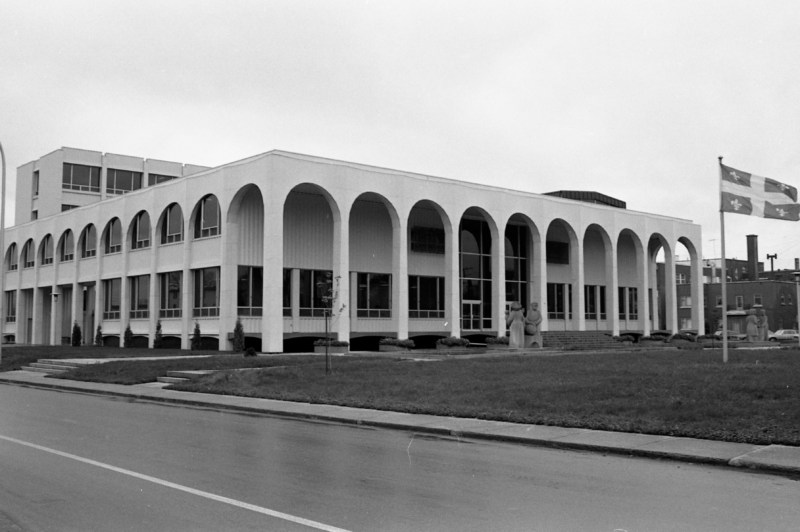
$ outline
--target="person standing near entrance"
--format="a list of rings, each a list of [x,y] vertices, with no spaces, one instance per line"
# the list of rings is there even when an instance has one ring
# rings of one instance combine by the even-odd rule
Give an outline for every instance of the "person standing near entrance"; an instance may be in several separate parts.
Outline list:
[[[523,313],[521,304],[517,302],[513,302],[510,306],[510,310],[506,318],[506,323],[509,328],[509,348],[520,348],[524,347],[525,325],[525,319]]]

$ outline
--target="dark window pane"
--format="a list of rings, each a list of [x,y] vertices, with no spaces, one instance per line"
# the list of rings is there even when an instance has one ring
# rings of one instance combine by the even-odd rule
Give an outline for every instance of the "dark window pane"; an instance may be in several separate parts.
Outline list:
[[[90,168],[86,166],[80,165],[73,165],[72,172],[72,185],[88,186],[87,187],[91,184],[90,179]]]
[[[215,196],[208,196],[204,202],[203,207],[203,227],[204,229],[218,226],[218,203]]]
[[[409,311],[416,310],[420,308],[418,305],[418,289],[419,277],[415,276],[409,276]],[[411,315],[408,317],[412,317]]]
[[[368,309],[368,275],[365,273],[357,273],[357,304],[359,309]]]
[[[481,301],[481,292],[480,281],[476,280],[462,280],[462,300],[468,301]]]
[[[252,280],[252,307],[262,307],[263,299],[263,268],[259,267],[253,267],[251,272]]]
[[[461,276],[464,278],[471,278],[476,279],[481,278],[480,265],[480,261],[481,257],[479,255],[467,254],[461,254]]]
[[[311,289],[312,279],[312,270],[300,270],[299,290],[300,300],[300,308],[311,308],[312,291]]]
[[[419,290],[420,300],[419,310],[438,310],[438,278],[434,277],[419,277],[420,286]]]
[[[242,307],[250,307],[250,268],[245,266],[239,266],[238,269],[237,296],[237,306]]]
[[[291,291],[292,269],[283,269],[283,307],[287,308],[291,307]]]
[[[463,253],[480,253],[480,222],[476,220],[463,219],[461,223],[460,251]]]

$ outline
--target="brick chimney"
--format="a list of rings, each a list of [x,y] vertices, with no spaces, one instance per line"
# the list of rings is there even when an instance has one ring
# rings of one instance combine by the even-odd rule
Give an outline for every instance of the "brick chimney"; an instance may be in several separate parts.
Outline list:
[[[755,281],[759,279],[758,264],[758,235],[747,235],[747,244],[748,280]]]

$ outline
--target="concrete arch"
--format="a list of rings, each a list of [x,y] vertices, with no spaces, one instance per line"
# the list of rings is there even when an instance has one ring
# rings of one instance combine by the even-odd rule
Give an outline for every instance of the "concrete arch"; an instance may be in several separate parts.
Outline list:
[[[89,222],[82,230],[77,245],[77,249],[81,250],[81,258],[86,258],[91,256],[95,256],[99,245],[97,230],[95,225]],[[95,251],[91,254],[86,254],[87,251]],[[87,239],[92,239],[94,242],[87,242]],[[92,247],[87,247],[88,243]]]
[[[70,229],[66,229],[59,238],[56,250],[60,262],[63,257],[71,255],[74,257],[76,246],[76,240],[74,236],[74,232]],[[69,237],[73,238],[72,240],[71,246],[67,246]]]
[[[586,226],[583,235],[583,242],[584,312],[585,326],[587,330],[612,330],[616,335],[619,331],[615,319],[615,307],[612,293],[617,290],[617,278],[616,247],[606,229],[597,223],[591,223]]]
[[[504,257],[509,257],[509,246],[514,244],[509,241],[509,230],[510,226],[521,224],[527,228],[526,257],[527,264],[524,272],[521,272],[520,279],[508,279],[508,266],[506,266],[506,281],[508,290],[508,282],[514,280],[526,283],[526,289],[520,292],[518,300],[527,310],[534,301],[541,305],[544,296],[542,282],[544,278],[541,256],[544,252],[542,245],[542,235],[536,223],[526,214],[518,212],[509,216],[505,223],[504,246],[503,253]]]
[[[35,243],[33,238],[29,238],[25,243],[21,251],[20,259],[20,263],[22,263],[24,269],[35,266],[36,248]]]
[[[283,201],[284,209],[291,194],[295,193],[300,194],[307,194],[320,195],[325,198],[331,211],[333,223],[341,221],[341,210],[338,203],[329,191],[322,186],[315,183],[304,182],[296,185],[288,191]]]
[[[179,202],[172,202],[164,208],[160,214],[156,225],[153,229],[153,238],[158,241],[161,245],[169,243],[179,242],[185,240],[186,230],[186,221],[183,214],[183,209]],[[175,213],[170,209],[176,209],[180,219],[179,222],[180,230],[179,237],[175,233],[167,234],[165,225],[167,221],[168,214],[175,216]]]
[[[678,326],[681,330],[687,329],[696,331],[699,336],[705,334],[705,327],[703,281],[703,266],[700,253],[692,240],[684,236],[680,236],[676,241],[685,247],[689,255],[690,263],[690,269],[688,295],[690,300],[686,300],[686,288],[682,286],[680,294],[676,286],[676,294],[682,307],[679,311]],[[687,322],[683,303],[690,303],[691,308]]]
[[[677,322],[676,287],[674,256],[674,247],[664,235],[658,232],[654,232],[648,238],[647,248],[648,293],[643,300],[648,304],[646,308],[652,311],[651,321],[653,330],[665,330],[669,332],[677,332],[679,326]],[[659,286],[657,267],[657,257],[662,248],[664,253],[664,271],[663,284]]]
[[[585,330],[584,307],[584,296],[583,241],[573,226],[563,218],[553,218],[547,225],[545,236],[545,253],[547,284],[547,298],[543,306],[547,311],[549,330]]]
[[[253,183],[249,183],[241,186],[229,203],[226,215],[226,223],[238,223],[240,216],[240,208],[242,203],[246,197],[254,192],[258,194],[263,206],[263,193],[258,185]]]
[[[54,256],[55,247],[51,233],[47,233],[42,239],[39,244],[37,254],[39,260],[41,265],[52,263],[52,260]],[[44,261],[49,254],[49,262]]]
[[[114,217],[108,221],[104,228],[98,244],[102,244],[103,253],[106,254],[115,253],[121,251],[123,243],[123,237],[124,233],[121,221],[118,217]],[[117,231],[119,231],[119,242],[115,237],[118,235],[113,234]]]
[[[504,336],[506,327],[504,316],[505,302],[504,238],[500,233],[497,222],[489,212],[477,206],[471,206],[463,211],[459,218],[458,245],[457,249],[460,262],[458,273],[460,283],[461,331],[462,336],[479,339],[487,334]],[[485,244],[486,236],[484,229],[488,230],[489,244]],[[485,229],[480,222],[486,223]]]
[[[7,249],[5,253],[4,262],[6,271],[12,271],[11,265],[15,265],[15,270],[19,263],[19,256],[17,250],[17,246],[16,242],[11,242]],[[12,258],[14,259],[12,263]]]
[[[191,234],[191,238],[194,239],[220,235],[222,230],[222,204],[214,193],[204,195],[195,204],[191,213],[187,229]],[[198,221],[198,216],[202,210],[207,219]],[[212,206],[217,209],[217,213],[216,220],[213,220]],[[211,225],[216,222],[216,226]]]
[[[142,238],[141,230],[139,235],[134,235],[134,231],[146,223],[146,239],[148,243],[147,246],[141,246],[144,247],[149,247],[153,237],[153,229],[150,216],[148,211],[143,209],[138,212],[131,220],[126,230],[126,235],[125,239],[129,247],[136,248],[136,242],[134,242],[134,237],[138,236],[141,242]]]

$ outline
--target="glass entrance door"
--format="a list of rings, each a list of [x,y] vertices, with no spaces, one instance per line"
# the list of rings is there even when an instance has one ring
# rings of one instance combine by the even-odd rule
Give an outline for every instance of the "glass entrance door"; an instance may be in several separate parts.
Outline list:
[[[462,303],[462,330],[473,331],[481,330],[481,301],[472,301],[464,300]]]

